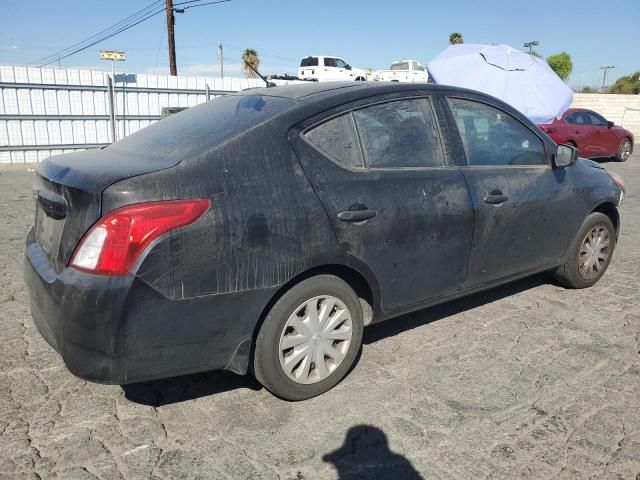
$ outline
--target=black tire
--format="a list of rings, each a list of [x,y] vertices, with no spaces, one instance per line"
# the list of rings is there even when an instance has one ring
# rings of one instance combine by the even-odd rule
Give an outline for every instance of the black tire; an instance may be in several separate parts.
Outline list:
[[[618,151],[614,159],[619,162],[624,162],[628,159],[631,154],[633,147],[629,138],[624,138],[621,142],[619,146]]]
[[[305,280],[291,288],[275,303],[267,315],[256,338],[253,360],[253,372],[257,380],[273,394],[283,399],[294,401],[307,399],[321,394],[331,389],[344,378],[354,364],[362,344],[363,324],[362,308],[357,295],[347,283],[334,275],[319,275]],[[280,342],[281,336],[290,317],[305,303],[311,299],[324,295],[336,297],[347,309],[351,319],[351,338],[343,359],[327,377],[314,383],[304,384],[291,380],[280,363]]]
[[[589,287],[595,284],[602,276],[608,267],[614,251],[616,242],[616,231],[609,217],[601,213],[596,212],[589,215],[585,220],[569,251],[566,263],[557,268],[554,274],[555,278],[563,285],[570,288],[580,289]],[[587,236],[595,229],[603,228],[607,231],[609,242],[607,257],[603,262],[601,266],[593,277],[586,277],[580,272],[581,255],[581,251]]]

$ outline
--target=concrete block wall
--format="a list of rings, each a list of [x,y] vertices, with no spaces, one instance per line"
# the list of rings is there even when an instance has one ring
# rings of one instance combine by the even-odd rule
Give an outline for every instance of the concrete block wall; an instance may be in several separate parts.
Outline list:
[[[640,142],[640,95],[604,94],[584,94],[574,94],[574,98],[572,107],[579,108],[585,108],[593,110],[599,113],[608,120],[613,121],[616,125],[620,125],[629,130],[634,134],[636,143]]]

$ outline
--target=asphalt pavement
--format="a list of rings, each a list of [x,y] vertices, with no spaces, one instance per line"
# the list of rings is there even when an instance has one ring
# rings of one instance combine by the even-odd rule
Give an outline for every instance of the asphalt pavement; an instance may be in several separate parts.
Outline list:
[[[602,478],[640,480],[640,195],[640,156],[623,163],[603,164],[624,177],[628,192],[621,209],[622,231],[612,264],[602,280],[591,289],[577,291],[561,288],[543,274],[367,328],[358,366],[334,390],[306,402],[290,403],[275,398],[250,378],[222,372],[188,376],[126,387],[95,385],[69,374],[58,355],[41,339],[31,320],[22,275],[23,240],[33,217],[32,175],[27,166],[0,166],[0,479],[320,479],[512,479],[517,478],[550,479]]]

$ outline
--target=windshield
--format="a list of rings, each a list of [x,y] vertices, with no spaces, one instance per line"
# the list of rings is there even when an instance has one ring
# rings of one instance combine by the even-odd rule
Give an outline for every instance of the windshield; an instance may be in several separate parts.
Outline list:
[[[307,67],[318,66],[318,57],[306,57],[301,60],[300,67]]]
[[[391,65],[390,70],[409,70],[409,63],[407,62],[396,62]]]
[[[297,102],[286,98],[257,95],[229,95],[219,97],[161,120],[107,147],[107,150],[145,157],[182,159],[202,153],[248,130],[252,127],[294,107]]]

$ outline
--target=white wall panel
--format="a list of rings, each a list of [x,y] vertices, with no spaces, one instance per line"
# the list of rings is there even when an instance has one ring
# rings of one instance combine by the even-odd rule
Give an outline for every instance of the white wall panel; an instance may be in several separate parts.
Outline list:
[[[106,89],[109,73],[101,71],[45,68],[40,69],[17,66],[0,65],[0,80],[4,85],[0,86],[0,163],[29,163],[41,161],[55,152],[59,153],[81,150],[84,145],[110,143],[111,137],[109,95]],[[120,139],[157,121],[164,107],[190,107],[206,101],[205,91],[235,91],[254,86],[263,86],[263,81],[256,79],[201,77],[174,77],[166,75],[128,74],[129,83],[118,82],[115,89],[116,123],[117,135]],[[77,145],[78,148],[56,149],[54,145]],[[156,91],[152,89],[172,89],[176,92]],[[64,116],[87,117],[83,119],[68,118]],[[36,115],[47,119],[29,118]],[[11,83],[23,84],[12,88]],[[139,92],[140,88],[151,90]],[[137,116],[129,120],[128,116]],[[210,98],[217,96],[210,93]]]

